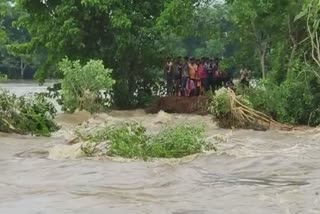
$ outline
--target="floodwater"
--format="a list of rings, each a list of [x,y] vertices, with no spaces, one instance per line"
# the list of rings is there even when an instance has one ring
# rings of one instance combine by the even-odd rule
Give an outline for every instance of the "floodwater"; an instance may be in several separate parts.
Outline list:
[[[40,138],[0,133],[0,214],[44,214],[69,213],[98,214],[102,213],[115,214],[129,213],[198,214],[210,213],[219,214],[291,214],[320,213],[320,134],[317,129],[292,132],[269,131],[264,132],[237,130],[221,130],[207,117],[187,115],[170,115],[163,113],[155,115],[147,115],[141,110],[123,112],[115,111],[108,114],[95,116],[91,121],[96,122],[130,120],[138,121],[147,126],[150,131],[157,131],[169,123],[190,123],[201,122],[207,125],[206,137],[210,140],[218,135],[225,140],[217,144],[218,153],[203,154],[178,160],[161,160],[150,162],[103,159],[66,159],[66,154],[58,153],[56,147],[67,148],[65,144],[76,124],[88,119],[89,115],[80,113],[72,116],[60,115],[57,120],[63,125],[63,129],[50,138]],[[15,93],[43,90],[34,84],[28,85],[0,84]]]

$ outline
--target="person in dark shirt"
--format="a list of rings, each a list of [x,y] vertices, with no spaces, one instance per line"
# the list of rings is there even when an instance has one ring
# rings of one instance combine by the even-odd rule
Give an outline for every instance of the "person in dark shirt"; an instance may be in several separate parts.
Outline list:
[[[168,57],[165,65],[164,72],[166,83],[167,90],[167,94],[168,96],[173,95],[173,91],[174,77],[174,71],[172,59],[169,57]]]
[[[217,58],[215,58],[214,63],[213,76],[215,88],[215,90],[217,90],[223,86],[222,73],[220,70],[219,65],[219,59]]]
[[[207,62],[206,65],[206,70],[208,74],[207,85],[208,83],[208,90],[210,90],[214,91],[215,89],[214,74],[213,75],[214,71],[214,60],[212,59],[207,58],[206,61]]]
[[[189,61],[189,57],[185,57],[182,63],[182,67],[181,82],[181,92],[182,96],[186,96],[186,88],[188,80],[189,74],[189,69],[188,65]]]
[[[182,59],[183,58],[179,57],[175,60],[174,67],[174,93],[175,95],[180,96],[181,94],[181,90],[182,76],[183,68]]]

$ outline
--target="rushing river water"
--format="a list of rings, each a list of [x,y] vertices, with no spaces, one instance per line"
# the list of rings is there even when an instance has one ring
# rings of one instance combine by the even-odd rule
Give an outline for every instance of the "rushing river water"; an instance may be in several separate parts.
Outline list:
[[[193,123],[201,121],[207,125],[207,139],[221,134],[227,141],[217,144],[218,153],[204,154],[179,160],[162,160],[150,162],[134,161],[122,161],[90,159],[65,159],[63,154],[52,154],[52,149],[58,145],[64,146],[69,128],[86,119],[87,115],[59,115],[58,121],[64,125],[64,129],[50,138],[40,138],[7,134],[0,134],[0,214],[39,214],[74,213],[93,214],[98,213],[119,214],[126,213],[201,214],[205,213],[224,214],[291,214],[320,213],[320,134],[316,130],[310,130],[291,132],[270,131],[264,132],[237,130],[233,131],[218,129],[209,117],[186,115],[170,115],[162,113],[155,115],[146,115],[143,111],[112,112],[107,115],[96,116],[96,120],[136,120],[147,126],[149,130],[155,131],[168,123]],[[29,84],[0,84],[18,95],[46,89],[29,82]]]

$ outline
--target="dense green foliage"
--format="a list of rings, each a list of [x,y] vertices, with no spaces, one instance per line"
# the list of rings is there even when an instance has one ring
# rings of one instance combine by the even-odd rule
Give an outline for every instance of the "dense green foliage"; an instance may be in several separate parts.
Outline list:
[[[0,81],[4,81],[9,79],[8,78],[7,75],[0,74]]]
[[[320,114],[319,110],[320,98],[319,94],[320,88],[316,78],[309,69],[312,69],[308,66],[302,67],[303,64],[299,62],[291,69],[291,74],[286,79],[286,80],[279,85],[274,84],[270,79],[260,82],[256,88],[252,88],[238,91],[239,93],[247,95],[254,108],[271,116],[275,119],[280,122],[292,124],[306,124],[314,126],[320,124]]]
[[[104,127],[103,129],[91,134],[81,137],[90,142],[81,149],[89,156],[95,155],[94,154],[96,146],[102,142],[107,142],[106,146],[107,150],[105,155],[117,157],[146,159],[149,158],[179,158],[201,152],[205,150],[211,150],[215,148],[204,142],[202,134],[204,130],[203,127],[195,126],[183,126],[169,127],[163,130],[158,135],[148,135],[146,132],[146,128],[136,123],[127,123],[118,125]]]
[[[79,60],[83,62],[93,59],[98,59],[103,60],[104,64],[114,71],[112,75],[116,82],[114,86],[114,101],[118,107],[128,107],[137,105],[137,97],[145,95],[149,85],[155,83],[158,75],[153,75],[149,72],[160,65],[160,57],[156,43],[162,39],[160,32],[169,17],[166,17],[170,12],[182,7],[191,10],[195,0],[188,0],[184,1],[178,0],[167,2],[166,0],[150,1],[146,0],[140,1],[129,1],[125,0],[115,1],[108,0],[104,1],[89,0],[73,1],[36,1],[18,0],[16,7],[25,12],[18,19],[17,26],[22,27],[26,27],[31,36],[31,40],[20,45],[15,46],[16,50],[20,52],[27,51],[35,53],[42,47],[46,50],[46,58],[44,62],[38,69],[36,76],[38,79],[43,80],[50,74],[55,73],[57,63],[66,56],[73,60]],[[170,23],[181,23],[186,19],[182,17],[176,16]],[[138,94],[140,91],[143,95]]]
[[[105,69],[102,61],[97,61],[91,60],[82,66],[79,61],[72,61],[65,59],[59,63],[59,70],[63,73],[64,77],[62,84],[62,90],[61,94],[62,102],[63,109],[68,112],[74,112],[76,109],[81,110],[86,110],[90,112],[96,112],[101,111],[108,107],[109,104],[107,99],[102,96],[104,96],[111,93],[114,81],[111,77],[111,69]]]
[[[27,42],[30,38],[29,34],[25,28],[18,28],[14,26],[15,21],[21,16],[23,15],[23,11],[13,6],[15,1],[7,1],[1,0],[0,3],[0,73],[5,74],[12,79],[16,79],[23,78],[32,79],[35,69],[34,69],[37,64],[41,63],[41,56],[39,59],[39,55],[31,55],[28,51],[22,52],[19,51],[15,48],[16,44]]]
[[[22,134],[31,134],[45,136],[50,136],[50,133],[58,130],[58,126],[53,120],[54,115],[56,114],[56,110],[52,104],[48,102],[44,96],[40,94],[35,95],[32,97],[19,97],[12,95],[5,91],[0,91],[0,132],[10,132]]]
[[[209,105],[209,112],[217,118],[225,118],[231,111],[231,105],[229,97],[227,94],[227,89],[222,88],[214,93],[216,94],[212,94],[210,95],[211,97]]]
[[[11,1],[1,0],[0,16],[4,18],[0,25],[0,56],[2,64],[10,59],[20,63],[20,70],[30,64],[37,69],[36,77],[42,81],[49,76],[64,77],[63,73],[59,72],[58,63],[66,56],[71,60],[79,60],[83,64],[91,59],[102,60],[103,64],[113,70],[112,77],[116,82],[113,86],[112,101],[115,107],[124,108],[145,106],[155,94],[153,88],[159,84],[162,76],[161,65],[165,55],[185,55],[217,57],[222,59],[221,68],[230,72],[238,71],[242,65],[252,71],[254,77],[263,79],[260,84],[263,89],[254,89],[246,93],[254,107],[271,115],[280,121],[290,123],[319,124],[318,114],[320,74],[320,45],[319,41],[320,7],[318,0],[229,0],[222,2],[211,0],[162,0],[150,1],[104,0],[60,1],[21,0]],[[9,67],[0,65],[0,71]]]

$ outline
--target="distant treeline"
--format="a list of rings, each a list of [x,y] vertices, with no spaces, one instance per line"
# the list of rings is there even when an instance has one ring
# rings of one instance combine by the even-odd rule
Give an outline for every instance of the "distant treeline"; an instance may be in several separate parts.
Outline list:
[[[27,66],[25,69],[23,76],[21,76],[21,70],[19,68],[9,67],[8,67],[4,65],[0,65],[0,74],[6,75],[8,78],[9,79],[33,79],[34,75],[36,71],[35,69],[30,66]]]

